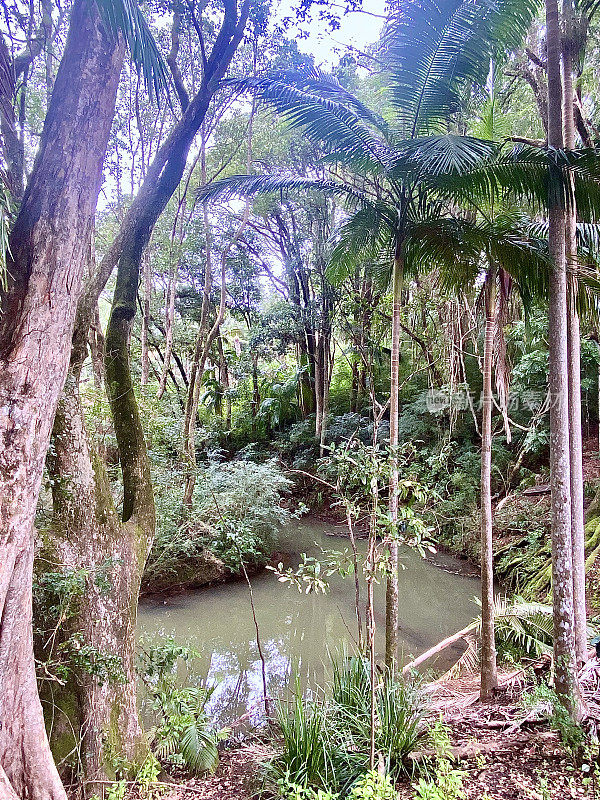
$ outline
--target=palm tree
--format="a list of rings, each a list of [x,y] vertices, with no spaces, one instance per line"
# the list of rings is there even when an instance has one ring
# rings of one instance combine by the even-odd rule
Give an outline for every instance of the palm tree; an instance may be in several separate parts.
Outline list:
[[[585,576],[584,494],[582,460],[581,405],[581,383],[580,370],[581,350],[580,321],[576,305],[577,235],[577,207],[573,202],[566,212],[566,263],[571,275],[568,285],[567,347],[568,352],[571,497],[571,527],[573,558],[574,613],[575,646],[578,660],[583,663],[587,658],[587,622]],[[562,8],[563,22],[562,50],[563,100],[563,131],[565,149],[574,150],[576,143],[576,102],[577,97],[576,74],[580,81],[587,40],[587,33],[592,19],[600,8],[595,0],[563,0]],[[578,111],[579,134],[585,144],[591,141],[585,121]]]
[[[565,237],[566,225],[565,204],[550,190],[548,215],[549,225],[549,246],[552,259],[549,288],[549,388],[552,401],[550,408],[550,443],[552,518],[552,578],[555,634],[554,645],[556,690],[575,720],[579,715],[579,699],[576,672],[577,662],[574,637],[574,609],[573,560],[571,526],[571,472],[569,419],[568,330],[566,242]],[[561,35],[557,0],[545,0],[546,18],[548,93],[548,146],[560,150],[564,147],[562,106],[563,98],[561,75]]]

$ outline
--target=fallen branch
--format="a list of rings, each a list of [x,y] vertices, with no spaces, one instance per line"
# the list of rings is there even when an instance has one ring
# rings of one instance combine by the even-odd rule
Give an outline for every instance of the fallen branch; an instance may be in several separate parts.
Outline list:
[[[472,622],[469,626],[446,638],[403,667],[402,674],[405,674],[457,642],[465,637],[477,627],[477,622]]]

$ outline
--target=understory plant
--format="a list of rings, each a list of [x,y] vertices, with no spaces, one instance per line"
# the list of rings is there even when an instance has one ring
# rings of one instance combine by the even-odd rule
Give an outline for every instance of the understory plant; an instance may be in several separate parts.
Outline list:
[[[208,551],[222,561],[228,569],[239,571],[240,553],[246,566],[261,566],[267,561],[274,548],[278,530],[294,516],[282,502],[292,485],[274,459],[262,463],[240,459],[229,462],[212,460],[199,471],[189,519],[181,516],[182,490],[177,488],[178,477],[172,473],[164,476],[164,491],[157,498],[157,534],[146,566],[145,579],[149,584],[169,578],[177,582],[182,565],[193,564]],[[232,529],[236,530],[235,541],[227,532]],[[223,519],[228,520],[228,526],[222,526]]]
[[[357,780],[369,772],[371,729],[371,694],[369,661],[359,656],[350,656],[333,661],[332,680],[328,690],[308,699],[303,698],[298,679],[290,705],[280,702],[277,712],[280,751],[266,768],[267,783],[277,787],[282,780],[307,789],[321,789],[339,793],[343,796],[352,792]],[[393,781],[407,770],[407,758],[425,736],[426,705],[419,684],[378,677],[375,689],[376,717],[375,745],[378,762],[383,765],[385,774]],[[357,794],[356,798],[385,798],[387,794],[368,794],[373,788],[373,778],[362,786],[365,794]]]
[[[414,800],[462,800],[465,796],[463,789],[463,780],[466,775],[465,771],[453,767],[449,757],[451,744],[448,729],[441,716],[429,730],[428,735],[428,746],[436,754],[432,764],[426,764],[425,775],[421,776],[413,785],[415,791]]]
[[[190,648],[178,645],[170,638],[163,642],[147,642],[141,648],[138,670],[147,692],[146,711],[154,723],[150,732],[155,753],[164,766],[183,766],[192,773],[201,774],[214,772],[218,765],[218,742],[226,733],[217,731],[212,727],[206,707],[216,686],[207,686],[196,676],[187,678],[196,685],[181,685],[177,668],[182,661],[185,665],[197,655]]]
[[[463,788],[463,780],[466,774],[465,771],[453,768],[451,762],[446,759],[440,759],[436,767],[434,775],[430,778],[420,778],[414,785],[415,791],[414,800],[461,800],[466,797]]]
[[[530,714],[542,718],[547,718],[551,726],[559,735],[560,739],[567,751],[574,755],[582,748],[586,737],[583,729],[580,725],[573,721],[567,709],[556,692],[544,683],[539,683],[533,690],[524,694],[522,698],[524,709]]]

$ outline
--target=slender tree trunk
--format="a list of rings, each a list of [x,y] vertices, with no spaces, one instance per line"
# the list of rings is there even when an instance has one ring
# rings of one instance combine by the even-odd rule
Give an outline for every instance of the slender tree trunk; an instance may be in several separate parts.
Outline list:
[[[555,683],[557,693],[574,718],[578,718],[580,705],[576,669],[577,664],[574,637],[573,574],[571,528],[570,462],[567,351],[567,306],[564,208],[551,193],[549,212],[549,246],[553,261],[550,273],[549,302],[549,385],[551,399],[550,420],[551,497],[552,513],[552,571],[554,622]],[[557,0],[546,0],[547,60],[548,84],[548,146],[559,149],[563,147],[562,109],[562,91],[560,65],[561,40]]]
[[[598,414],[598,445],[597,449],[600,456],[600,337],[597,342],[597,349],[599,362],[597,372],[597,392]]]
[[[574,203],[566,212],[565,244],[566,266],[570,273],[567,279],[568,302],[567,319],[569,391],[570,476],[571,494],[571,530],[573,554],[573,563],[575,646],[578,659],[582,663],[587,660],[587,623],[585,577],[584,485],[583,487],[580,362],[581,358],[580,327],[576,304],[577,282],[577,238],[576,231],[577,213]],[[573,71],[574,25],[572,0],[563,0],[564,37],[562,50],[563,72],[563,108],[564,146],[569,149],[575,149],[575,132]]]
[[[141,337],[141,384],[144,386],[148,384],[149,376],[149,363],[148,332],[150,321],[151,289],[151,279],[150,256],[149,249],[146,248],[143,255],[142,260],[143,294],[143,307]]]
[[[98,305],[96,305],[94,311],[92,322],[90,328],[88,339],[94,377],[94,385],[99,390],[104,384],[104,365],[103,361],[104,347],[104,337],[101,324]]]
[[[36,682],[32,640],[31,613],[34,516],[54,414],[67,369],[77,301],[81,290],[101,176],[123,56],[123,46],[104,34],[94,4],[77,0],[72,8],[70,30],[43,130],[40,147],[11,237],[9,288],[1,296],[0,331],[0,491],[0,761],[0,798],[28,797],[32,800],[52,800],[65,797],[48,745]]]
[[[351,374],[352,376],[351,381],[350,404],[350,412],[353,413],[357,411],[358,401],[359,377],[359,363],[355,360],[353,360],[351,364]],[[361,357],[359,356],[353,356],[353,358]]]
[[[221,398],[220,407],[220,415],[230,422],[231,420],[231,404],[230,399],[227,394],[229,387],[229,372],[223,344],[223,338],[220,331],[217,337],[217,348],[219,360],[218,369],[219,384],[225,396]]]
[[[354,530],[354,526],[351,506],[347,503],[346,508],[346,518],[349,536],[352,552],[353,574],[355,593],[355,611],[357,623],[357,637],[358,650],[362,655],[364,647],[364,640],[361,610],[360,577],[358,555]]]
[[[258,354],[252,354],[252,394],[251,409],[253,424],[254,425],[259,411],[261,399],[260,396],[260,390],[258,376]]]
[[[485,289],[485,306],[486,316],[483,373],[483,396],[481,459],[481,592],[482,614],[481,651],[481,672],[480,695],[482,701],[489,700],[498,684],[497,674],[494,619],[493,526],[491,490],[492,444],[492,370],[494,339],[496,326],[496,304],[494,280],[492,275]]]
[[[205,201],[202,205],[205,240],[205,260],[203,298],[199,331],[196,340],[190,376],[184,417],[183,434],[183,452],[186,462],[186,489],[184,499],[184,506],[190,509],[195,479],[196,458],[195,451],[195,418],[197,411],[197,395],[199,398],[199,386],[202,380],[207,350],[205,346],[206,334],[209,322],[210,296],[213,281],[212,274],[212,235],[207,205]],[[206,142],[203,134],[201,146],[201,163],[202,183],[206,183],[206,165],[205,154]]]
[[[328,424],[330,392],[333,362],[333,357],[330,352],[330,339],[327,335],[324,346],[323,367],[323,388],[322,411],[322,417],[320,435],[320,457],[324,456]]]
[[[395,672],[397,659],[399,619],[398,596],[398,461],[397,453],[398,437],[399,408],[398,404],[399,380],[401,296],[403,265],[398,255],[394,260],[393,279],[393,298],[390,391],[390,447],[391,453],[389,491],[389,510],[392,529],[388,546],[388,564],[389,572],[386,582],[386,627],[385,664],[391,675]]]
[[[165,318],[165,350],[163,366],[157,394],[157,399],[161,399],[166,389],[166,384],[170,366],[173,347],[173,339],[175,312],[175,304],[178,268],[178,259],[176,259],[169,278],[167,292]]]
[[[183,452],[187,463],[183,505],[186,510],[191,508],[196,479],[195,431],[202,375],[213,343],[218,335],[225,317],[226,305],[226,272],[227,260],[232,248],[236,245],[248,222],[251,202],[247,201],[241,221],[233,237],[228,243],[221,254],[220,263],[220,302],[215,320],[204,340],[204,332],[208,323],[209,303],[209,289],[212,281],[211,254],[210,250],[211,234],[207,204],[203,204],[204,223],[206,238],[206,254],[205,281],[200,329],[196,342],[193,367],[191,372],[184,418],[183,441]],[[257,104],[253,102],[249,120],[246,159],[247,171],[250,172],[252,161],[252,147],[253,123]],[[204,149],[201,154],[202,183],[206,183],[206,162]],[[244,1],[246,19],[248,14],[248,0]],[[202,148],[206,147],[206,140],[203,135]]]
[[[324,365],[324,353],[322,337],[320,335],[316,341],[314,351],[314,385],[315,407],[315,437],[319,443],[321,439],[321,431],[323,416],[323,393],[324,377],[323,373]]]
[[[376,664],[376,645],[375,638],[376,632],[374,586],[376,566],[377,519],[378,513],[378,487],[376,477],[371,478],[372,505],[367,556],[367,574],[366,578],[367,588],[366,623],[369,654],[370,678],[370,742],[369,765],[371,770],[375,769],[375,746],[377,713],[376,708],[376,681],[377,677]]]

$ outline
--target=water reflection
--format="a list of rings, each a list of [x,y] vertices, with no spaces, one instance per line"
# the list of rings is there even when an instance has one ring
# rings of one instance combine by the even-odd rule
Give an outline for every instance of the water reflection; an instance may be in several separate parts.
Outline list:
[[[198,670],[203,679],[217,685],[208,708],[219,725],[227,725],[245,715],[249,722],[256,722],[262,714],[262,674],[247,586],[243,580],[161,600],[147,600],[140,605],[139,626],[144,634],[162,633],[194,646],[200,654]],[[323,684],[328,652],[338,652],[345,646],[352,648],[356,634],[354,607],[354,586],[352,578],[334,578],[328,595],[303,595],[276,580],[271,572],[253,577],[253,591],[266,665],[268,692],[271,697],[281,696],[289,685],[291,674],[299,673],[304,686],[317,687]],[[402,650],[405,657],[418,653],[467,624],[478,613],[472,599],[479,592],[478,581],[439,568],[410,551],[402,554],[404,568],[400,575],[400,605]],[[322,547],[343,550],[347,545],[344,539],[326,535],[326,525],[298,522],[283,533],[281,549],[293,552],[318,552],[315,542]],[[382,587],[377,588],[377,648],[383,652],[384,607]],[[456,567],[452,559],[444,558],[445,567]]]

